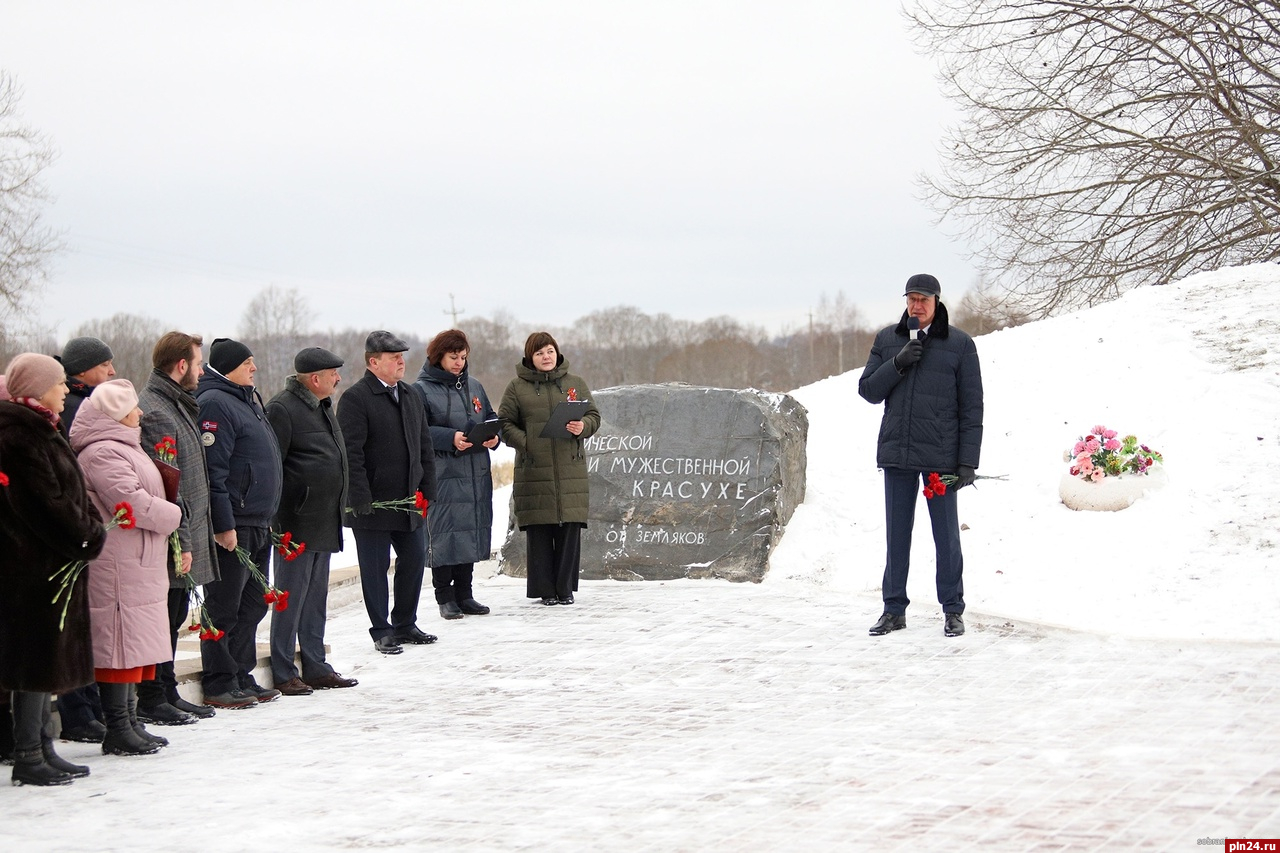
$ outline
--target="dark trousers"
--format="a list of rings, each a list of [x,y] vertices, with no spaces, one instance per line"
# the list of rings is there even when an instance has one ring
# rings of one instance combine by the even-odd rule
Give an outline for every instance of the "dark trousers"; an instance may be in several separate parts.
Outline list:
[[[887,551],[886,566],[882,583],[882,591],[885,612],[903,616],[909,603],[907,584],[916,501],[927,479],[927,473],[895,468],[884,468]],[[964,613],[962,573],[963,569],[956,491],[949,488],[945,494],[927,500],[936,554],[936,583],[938,600],[945,613]]]
[[[431,567],[431,572],[436,604],[451,602],[460,604],[464,601],[473,598],[473,586],[474,562]]]
[[[156,664],[156,678],[152,680],[144,680],[138,687],[138,702],[143,707],[154,707],[161,704],[170,703],[179,698],[174,662],[171,655],[171,660]],[[190,606],[190,592],[184,587],[169,589],[167,602],[172,651],[175,655],[180,630],[186,622]]]
[[[263,590],[233,552],[217,547],[217,554],[221,579],[205,585],[205,605],[213,625],[227,634],[220,640],[201,640],[201,653],[203,670],[202,685],[205,695],[217,695],[254,683],[252,674],[257,662],[255,633],[258,626],[268,609]],[[246,551],[265,576],[269,573],[271,543],[268,528],[236,527],[238,546]]]
[[[416,627],[417,609],[424,575],[425,557],[425,529],[421,527],[414,531],[395,531],[356,529],[352,531],[356,541],[363,597],[371,625],[370,634],[374,640]],[[390,552],[393,548],[396,555],[396,568],[394,578],[394,604],[388,621],[389,598],[387,576],[390,565]]]
[[[578,589],[580,554],[580,532],[583,525],[572,523],[562,524],[531,525],[525,528],[527,545],[527,586],[526,597],[531,598],[544,598],[548,597],[565,598]]]
[[[317,679],[332,673],[333,669],[325,660],[324,641],[331,556],[329,552],[307,550],[292,560],[285,560],[279,553],[275,553],[275,583],[278,588],[289,593],[287,609],[273,611],[270,628],[271,668],[275,685],[280,685],[300,675],[295,662],[295,646],[300,649],[302,661],[301,677],[305,680]]]
[[[102,721],[103,715],[99,692],[96,683],[59,694],[57,702],[62,728],[75,729],[82,728],[94,720]]]

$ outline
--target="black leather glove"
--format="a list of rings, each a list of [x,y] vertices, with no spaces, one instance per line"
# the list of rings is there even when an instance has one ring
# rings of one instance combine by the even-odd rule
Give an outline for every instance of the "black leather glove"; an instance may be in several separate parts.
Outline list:
[[[964,465],[958,465],[956,475],[957,478],[952,488],[958,489],[975,484],[977,476],[974,467]]]
[[[893,359],[894,366],[900,373],[914,365],[921,359],[923,352],[923,344],[919,339],[914,339],[909,341]]]
[[[363,516],[372,515],[374,511],[372,507],[369,503],[365,503],[351,508],[352,514],[356,516]]]

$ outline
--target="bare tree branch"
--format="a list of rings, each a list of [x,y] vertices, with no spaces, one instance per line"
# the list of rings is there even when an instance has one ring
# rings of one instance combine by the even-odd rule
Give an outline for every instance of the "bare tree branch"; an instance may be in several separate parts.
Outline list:
[[[45,280],[47,259],[61,247],[57,235],[42,222],[41,211],[48,198],[47,191],[38,177],[54,158],[53,148],[48,140],[29,126],[20,122],[18,108],[21,93],[14,79],[6,72],[0,69],[0,302],[7,310],[20,313],[26,310],[30,298]]]
[[[988,282],[1014,297],[1033,316],[1107,300],[1138,284],[1164,282],[1202,269],[1280,258],[1280,0],[917,0],[907,13],[925,50],[938,57],[946,93],[961,108],[962,122],[947,134],[942,170],[922,179],[926,194],[945,221],[976,246],[975,257]]]

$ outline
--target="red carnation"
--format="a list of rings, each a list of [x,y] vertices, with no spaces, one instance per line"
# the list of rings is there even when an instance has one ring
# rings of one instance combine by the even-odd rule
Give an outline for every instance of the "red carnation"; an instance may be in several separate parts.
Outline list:
[[[4,472],[0,472],[0,486],[8,486],[10,482],[9,478]]]
[[[264,603],[273,604],[277,601],[277,595],[275,589],[269,589],[264,594]]]
[[[947,487],[945,483],[940,481],[935,483],[933,487],[934,493],[939,496],[946,494]]]
[[[930,486],[926,486],[923,491],[924,496],[928,499],[932,499],[935,495],[934,489]]]

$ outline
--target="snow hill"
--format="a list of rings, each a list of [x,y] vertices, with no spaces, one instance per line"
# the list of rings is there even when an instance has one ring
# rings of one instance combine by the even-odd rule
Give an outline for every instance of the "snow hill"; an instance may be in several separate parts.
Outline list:
[[[1262,264],[1197,275],[1172,285],[1140,288],[1113,303],[977,338],[985,385],[985,429],[980,474],[1008,474],[1008,482],[982,482],[961,495],[967,607],[970,613],[1130,636],[1280,641],[1280,265]],[[849,596],[852,630],[868,628],[879,614],[878,594],[884,559],[883,491],[874,456],[881,410],[857,396],[858,369],[792,392],[810,410],[808,489],[773,558],[766,584],[806,584],[820,596]],[[1170,483],[1118,513],[1074,512],[1057,498],[1065,450],[1098,422],[1162,451]],[[939,612],[933,585],[932,542],[922,496],[918,508],[908,615]]]

